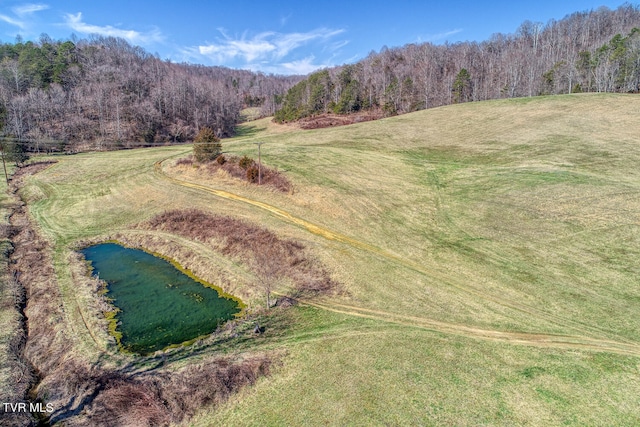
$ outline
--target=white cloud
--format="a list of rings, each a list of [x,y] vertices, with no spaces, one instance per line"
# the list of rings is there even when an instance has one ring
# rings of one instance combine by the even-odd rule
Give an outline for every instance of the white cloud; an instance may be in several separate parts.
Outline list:
[[[44,4],[24,4],[26,5],[17,6],[11,9],[15,14],[22,17],[26,15],[29,15],[39,11],[45,10],[49,8],[49,6]]]
[[[335,64],[328,61],[324,61],[321,63],[315,63],[316,59],[314,55],[311,55],[305,58],[284,62],[277,62],[261,61],[257,63],[243,64],[242,68],[258,72],[269,73],[279,75],[306,75],[323,68],[334,66]]]
[[[284,58],[289,52],[313,40],[319,40],[317,39],[326,40],[345,31],[343,30],[329,30],[324,28],[305,33],[298,33],[282,34],[277,36],[274,42],[277,47],[277,58]]]
[[[22,29],[26,27],[25,23],[19,20],[14,19],[8,16],[0,14],[0,20],[12,25],[16,26]]]
[[[245,61],[250,62],[262,58],[276,50],[276,46],[271,42],[267,40],[273,33],[262,33],[249,40],[243,39],[234,40],[226,36],[223,42],[216,44],[211,44],[203,46],[198,46],[198,52],[202,55],[209,57],[217,62],[223,63],[241,56]],[[224,30],[219,31],[224,35]]]
[[[16,17],[12,17],[4,14],[0,14],[0,20],[17,27],[22,30],[26,30],[27,28],[32,26],[30,21],[24,18],[28,18],[35,12],[41,11],[49,8],[49,6],[42,4],[27,4],[19,6],[13,7],[11,10]]]
[[[288,71],[288,73],[297,73],[301,70],[318,69],[321,65],[312,65],[311,61],[315,58],[311,57],[277,64],[283,59],[289,55],[295,50],[314,42],[322,42],[330,39],[344,32],[341,28],[337,30],[324,28],[320,28],[304,33],[297,32],[290,33],[264,32],[249,38],[244,34],[240,37],[233,38],[227,35],[223,29],[218,29],[223,37],[216,42],[184,50],[191,53],[195,51],[200,55],[205,56],[218,65],[224,65],[239,60],[244,61],[247,67],[257,67],[262,70],[274,67],[282,71]],[[259,65],[264,63],[271,64],[271,66]],[[336,44],[340,47],[345,44]]]
[[[291,74],[306,75],[312,72],[321,68],[326,67],[325,65],[315,64],[313,62],[315,58],[314,56],[310,56],[303,59],[280,64],[278,65],[285,71],[280,74]]]
[[[341,41],[340,41],[333,43],[328,47],[330,51],[335,51],[340,49],[350,43],[349,42],[348,40],[343,40]]]
[[[126,30],[114,27],[109,25],[103,26],[94,25],[83,22],[82,17],[82,13],[78,12],[77,14],[65,14],[65,22],[68,27],[77,32],[87,34],[97,34],[106,36],[122,38],[134,44],[147,44],[162,41],[164,38],[158,28],[148,32],[141,32],[134,30]]]
[[[289,13],[289,14],[280,18],[280,25],[282,26],[286,25],[289,20],[292,17],[292,13]]]
[[[34,36],[38,33],[42,33],[43,25],[34,14],[49,8],[49,6],[44,4],[36,4],[26,3],[28,4],[19,5],[12,7],[8,10],[1,10],[6,13],[0,14],[0,23],[6,23],[19,29],[19,34],[23,37],[29,37]],[[7,35],[10,35],[14,30],[5,30]]]
[[[451,36],[459,33],[463,31],[463,29],[456,29],[432,35],[428,35],[425,39],[425,41],[433,42],[446,39]]]

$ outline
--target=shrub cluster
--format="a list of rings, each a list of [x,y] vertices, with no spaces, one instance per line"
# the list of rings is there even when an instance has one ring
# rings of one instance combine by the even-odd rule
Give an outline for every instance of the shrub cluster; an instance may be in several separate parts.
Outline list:
[[[236,360],[229,357],[210,358],[197,365],[190,365],[178,371],[164,372],[159,368],[140,373],[128,372],[126,368],[119,370],[109,370],[89,365],[72,358],[65,360],[65,369],[49,380],[46,389],[62,391],[66,398],[79,402],[79,406],[63,405],[61,409],[53,413],[49,422],[53,424],[60,423],[71,426],[91,425],[110,426],[163,426],[177,424],[191,417],[201,408],[222,403],[231,395],[245,386],[254,384],[260,376],[268,375],[273,362],[269,355],[263,354]]]
[[[85,371],[85,384],[91,384],[96,396],[88,409],[87,419],[91,425],[119,425],[158,426],[178,423],[192,416],[203,406],[221,403],[244,386],[254,384],[258,377],[268,374],[272,363],[269,357],[263,355],[247,358],[241,361],[234,361],[227,358],[208,360],[206,364],[188,366],[180,372],[164,376],[151,372],[137,376],[114,372],[91,373]]]
[[[185,165],[190,166],[194,164],[193,156],[189,155],[188,157],[178,159],[176,162],[176,165]]]
[[[247,156],[242,157],[219,155],[215,162],[208,163],[207,168],[209,172],[213,174],[219,170],[224,170],[231,176],[252,183],[257,184],[259,171],[258,166],[254,159]],[[282,192],[291,192],[293,187],[289,180],[278,170],[267,167],[263,164],[260,169],[261,177],[261,183]]]
[[[255,161],[247,156],[245,154],[238,162],[239,167],[245,170],[247,170],[251,167],[255,165]]]
[[[210,159],[206,161],[198,161],[207,165],[204,170],[213,174],[219,170],[223,170],[231,176],[255,184],[259,183],[258,176],[260,172],[260,180],[261,184],[266,185],[279,191],[289,193],[294,189],[289,180],[280,172],[276,169],[270,168],[264,165],[259,169],[255,160],[245,155],[241,158],[234,156],[219,154],[214,159]],[[190,166],[194,164],[195,154],[176,160],[176,166],[183,165]]]

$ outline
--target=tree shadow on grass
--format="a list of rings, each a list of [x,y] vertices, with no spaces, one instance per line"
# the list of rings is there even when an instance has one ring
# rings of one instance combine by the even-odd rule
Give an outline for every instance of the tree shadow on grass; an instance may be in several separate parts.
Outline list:
[[[253,125],[244,124],[237,126],[234,130],[234,137],[243,138],[247,138],[255,136],[260,130],[257,125]]]

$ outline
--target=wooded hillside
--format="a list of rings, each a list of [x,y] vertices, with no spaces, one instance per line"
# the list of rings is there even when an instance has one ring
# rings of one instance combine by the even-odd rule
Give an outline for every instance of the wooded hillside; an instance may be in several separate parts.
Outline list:
[[[202,127],[212,128],[218,137],[232,135],[243,107],[261,107],[263,115],[275,115],[276,121],[283,122],[324,113],[347,113],[375,109],[376,116],[397,114],[454,103],[491,99],[577,92],[638,92],[640,88],[640,6],[627,3],[615,10],[604,8],[572,14],[559,21],[551,20],[545,24],[525,21],[514,34],[496,34],[486,41],[436,45],[431,43],[415,44],[373,52],[357,63],[317,71],[303,80],[300,76],[276,76],[226,68],[171,63],[117,38],[96,36],[85,40],[55,41],[43,34],[38,42],[24,42],[19,38],[13,43],[0,44],[0,137],[10,137],[29,142],[26,148],[31,151],[119,148],[152,143],[190,141]]]
[[[14,44],[0,44],[0,131],[2,135],[30,141],[30,150],[45,149],[45,141],[61,141],[46,148],[51,149],[101,148],[114,148],[144,143],[175,142],[189,140],[203,127],[211,127],[219,137],[232,134],[242,106],[261,106],[265,115],[273,114],[278,100],[299,77],[283,77],[226,68],[170,63],[148,53],[143,49],[116,38],[94,37],[87,40],[54,41],[44,34],[38,42],[24,42],[18,38]]]
[[[291,88],[284,99],[283,108],[276,113],[275,120],[283,122],[323,113],[347,113],[369,109],[382,109],[387,116],[454,103],[492,99],[577,92],[639,92],[640,85],[640,7],[627,3],[613,11],[604,7],[596,10],[574,13],[559,21],[551,20],[545,24],[525,21],[514,34],[496,34],[486,41],[437,45],[430,43],[412,44],[397,48],[384,48],[355,64],[318,71]]]

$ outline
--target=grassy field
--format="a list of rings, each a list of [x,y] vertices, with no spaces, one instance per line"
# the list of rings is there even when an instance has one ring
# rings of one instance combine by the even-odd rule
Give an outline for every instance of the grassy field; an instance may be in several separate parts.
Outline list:
[[[217,409],[204,408],[191,422],[196,425],[402,425],[638,425],[640,421],[640,276],[640,136],[637,129],[640,106],[640,96],[587,94],[462,104],[338,128],[303,131],[260,119],[243,125],[237,138],[222,141],[225,152],[257,157],[255,141],[263,141],[262,162],[285,173],[296,189],[289,195],[175,163],[190,152],[190,146],[171,147],[56,157],[59,162],[31,178],[23,192],[31,213],[54,246],[53,258],[65,305],[66,321],[83,353],[92,358],[116,357],[92,322],[80,320],[92,295],[76,288],[68,261],[72,247],[80,240],[114,237],[158,239],[199,253],[199,260],[180,259],[180,254],[170,254],[214,284],[219,269],[229,278],[228,290],[255,307],[264,300],[244,267],[224,260],[201,243],[133,228],[136,224],[166,210],[190,208],[238,217],[305,244],[341,285],[340,292],[289,308],[286,325],[279,331],[277,321],[264,337],[236,348],[207,348],[207,353],[276,350],[286,354],[279,368]]]

